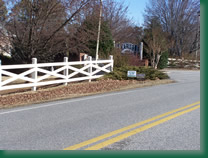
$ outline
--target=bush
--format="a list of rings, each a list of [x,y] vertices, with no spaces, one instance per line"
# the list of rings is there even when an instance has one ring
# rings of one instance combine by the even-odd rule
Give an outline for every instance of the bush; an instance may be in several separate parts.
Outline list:
[[[120,50],[115,48],[112,53],[113,53],[112,56],[113,54],[114,62],[114,67],[118,67],[117,68],[119,67],[126,66],[128,65],[128,58],[127,57],[122,55],[120,51]]]
[[[158,69],[163,69],[167,67],[168,65],[168,51],[167,51],[163,53],[162,54],[160,60],[158,64]]]
[[[105,75],[103,78],[105,79],[122,80],[127,80],[136,79],[134,78],[128,78],[127,76],[127,72],[130,71],[137,71],[137,74],[141,73],[147,75],[145,76],[145,80],[147,79],[151,80],[162,79],[168,79],[169,77],[168,75],[158,70],[156,70],[152,68],[141,67],[131,66],[123,66],[125,67],[115,68],[114,67],[114,71],[110,73]]]

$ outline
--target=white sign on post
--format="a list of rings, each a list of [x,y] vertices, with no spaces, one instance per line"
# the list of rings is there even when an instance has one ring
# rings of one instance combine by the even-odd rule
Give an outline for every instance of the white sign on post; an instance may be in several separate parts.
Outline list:
[[[127,73],[127,77],[135,78],[137,74],[137,72],[135,71],[128,71]]]

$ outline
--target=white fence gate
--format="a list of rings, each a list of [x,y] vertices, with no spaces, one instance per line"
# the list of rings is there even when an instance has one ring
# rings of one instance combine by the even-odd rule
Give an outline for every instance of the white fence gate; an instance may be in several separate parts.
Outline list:
[[[64,58],[64,62],[50,63],[37,63],[37,59],[35,58],[32,59],[32,64],[10,65],[0,65],[0,91],[12,89],[24,88],[31,87],[34,92],[38,86],[40,86],[63,83],[63,84],[67,85],[67,83],[78,81],[89,80],[90,83],[92,79],[100,78],[106,73],[110,73],[113,69],[113,56],[110,56],[110,60],[102,60],[92,61],[92,57],[89,56],[86,61],[69,62],[67,57]]]

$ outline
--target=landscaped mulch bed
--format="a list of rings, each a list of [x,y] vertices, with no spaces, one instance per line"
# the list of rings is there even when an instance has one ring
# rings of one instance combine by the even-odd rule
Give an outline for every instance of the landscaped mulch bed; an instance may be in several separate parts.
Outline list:
[[[39,88],[36,92],[29,91],[17,93],[5,94],[0,96],[0,109],[4,108],[8,108],[25,105],[50,101],[63,99],[79,97],[89,95],[97,94],[107,92],[115,91],[133,88],[140,87],[156,85],[161,84],[170,83],[174,81],[168,80],[144,81],[126,80],[121,81],[115,80],[98,80],[100,81],[78,83],[70,83],[66,86],[60,86],[44,89]]]

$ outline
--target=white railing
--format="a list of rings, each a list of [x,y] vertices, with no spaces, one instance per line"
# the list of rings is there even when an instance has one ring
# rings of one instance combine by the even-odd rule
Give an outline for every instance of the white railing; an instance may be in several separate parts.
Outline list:
[[[37,63],[37,59],[35,58],[32,59],[32,64],[10,65],[0,65],[0,91],[12,89],[32,87],[32,91],[36,91],[37,86],[41,86],[55,84],[62,84],[67,85],[67,83],[79,81],[88,80],[90,83],[92,79],[96,79],[102,77],[106,73],[110,73],[113,69],[113,56],[110,56],[110,60],[101,60],[93,61],[90,56],[84,61],[73,62],[69,62],[67,57],[64,58],[64,62],[50,63]]]
[[[168,58],[168,61],[172,61],[181,62],[200,62],[200,60],[194,60],[180,59],[172,58]]]

